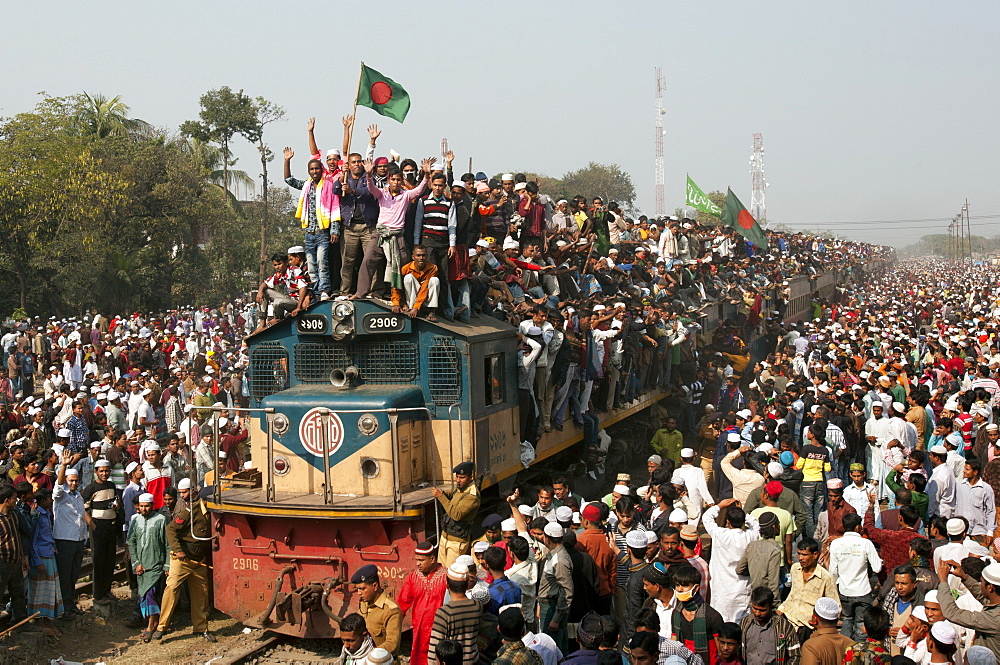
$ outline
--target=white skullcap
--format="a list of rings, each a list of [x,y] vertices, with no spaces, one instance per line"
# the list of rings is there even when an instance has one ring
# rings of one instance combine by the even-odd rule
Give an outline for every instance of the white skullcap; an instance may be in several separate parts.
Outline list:
[[[646,500],[649,493],[649,486],[642,486],[637,489],[637,495]]]
[[[65,475],[68,479],[68,477],[73,476],[77,477],[79,476],[79,472],[77,469],[73,468],[67,468],[65,472]]]
[[[686,486],[686,482],[684,478],[680,475],[675,472],[671,477],[670,483],[674,485]]]
[[[930,448],[929,452],[939,455],[947,455],[947,449],[942,445],[938,444]]]
[[[947,535],[954,536],[962,534],[966,529],[966,524],[962,519],[956,518],[947,519],[946,526]]]
[[[649,530],[644,532],[647,546],[652,545],[658,543],[659,539],[658,535],[654,530]]]
[[[531,507],[532,506],[522,505],[518,506],[518,511],[526,517],[530,517],[533,511]]]
[[[784,471],[784,466],[779,462],[775,462],[773,461],[768,463],[766,468],[769,476],[776,478],[781,475]]]
[[[613,488],[612,492],[624,495],[630,495],[630,490],[628,486],[619,484],[616,484]]]
[[[70,430],[66,428],[62,428],[57,431],[57,438],[70,438],[71,434]]]
[[[143,398],[144,397],[149,395],[152,394],[152,390],[148,388],[147,388],[143,390],[142,390],[140,394]]]
[[[742,409],[744,410],[737,411],[735,415],[740,418],[745,420],[752,418],[752,412],[748,409]]]
[[[501,181],[512,181],[514,180],[514,176],[510,173],[504,173],[501,177]]]
[[[189,478],[183,478],[178,482],[177,489],[180,490],[187,490],[191,488],[191,482]]]
[[[933,589],[925,593],[924,599],[924,603],[932,603],[939,604],[937,589]]]
[[[637,530],[632,530],[627,533],[625,537],[626,544],[629,548],[638,549],[647,547],[645,532]]]
[[[898,413],[902,413],[906,411],[906,407],[902,403],[898,402],[892,402],[892,409]]]
[[[502,246],[503,250],[514,249],[519,249],[519,242],[510,236],[507,236],[504,241]]]
[[[677,523],[682,522],[686,523],[688,519],[687,513],[682,509],[676,508],[668,515],[668,523]]]
[[[814,610],[817,616],[826,620],[831,621],[837,620],[840,614],[840,608],[838,604],[834,599],[826,597],[821,597],[816,601]]]
[[[502,521],[500,527],[501,531],[516,531],[517,529],[516,521],[512,518],[507,518]]]
[[[741,435],[737,432],[730,432],[727,436],[727,442],[737,442],[741,441]]]
[[[695,451],[691,448],[683,448],[680,453],[681,458],[690,458],[695,457]]]
[[[154,503],[154,496],[149,492],[139,495],[138,500],[139,503]]]
[[[488,542],[482,541],[476,541],[473,545],[473,552],[479,554],[485,552],[490,546]]]
[[[556,518],[558,522],[571,522],[572,518],[572,509],[566,506],[559,506],[555,512]]]
[[[564,530],[562,526],[556,522],[549,522],[544,528],[544,532],[547,536],[555,538],[560,538],[564,536]]]
[[[952,432],[944,438],[945,442],[950,444],[958,448],[964,445],[964,440],[962,434],[956,432]]]
[[[131,474],[135,469],[139,467],[139,464],[134,461],[128,464],[125,468],[126,475]]]
[[[326,153],[327,158],[328,157],[333,156],[335,155],[339,157],[341,153],[339,149],[332,148],[334,149],[329,149]]]
[[[102,459],[95,462],[94,467],[97,468],[106,467],[110,467],[110,462],[107,460]]]
[[[455,562],[460,565],[464,567],[467,571],[469,567],[475,565],[476,563],[475,559],[470,555],[460,555],[456,558]]]
[[[468,580],[468,566],[463,566],[456,561],[448,568],[447,573],[448,578],[457,581]]]
[[[994,562],[985,568],[982,573],[982,578],[986,581],[995,586],[1000,585],[1000,563]]]
[[[933,624],[930,631],[933,637],[938,641],[947,644],[955,644],[957,637],[957,632],[953,624],[946,620],[942,620]]]

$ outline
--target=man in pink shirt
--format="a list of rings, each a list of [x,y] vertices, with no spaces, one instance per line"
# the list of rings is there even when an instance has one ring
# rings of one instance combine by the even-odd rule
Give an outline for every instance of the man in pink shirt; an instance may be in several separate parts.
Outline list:
[[[401,267],[410,261],[403,234],[406,213],[410,204],[422,195],[426,187],[431,166],[437,159],[429,158],[421,162],[422,180],[412,189],[404,191],[402,174],[397,168],[389,172],[386,189],[376,188],[372,174],[375,163],[369,159],[364,162],[369,190],[379,205],[379,215],[375,230],[375,238],[367,245],[358,277],[357,289],[352,299],[366,297],[372,289],[373,279],[376,271],[384,262],[386,266],[385,279],[392,288],[403,289]]]

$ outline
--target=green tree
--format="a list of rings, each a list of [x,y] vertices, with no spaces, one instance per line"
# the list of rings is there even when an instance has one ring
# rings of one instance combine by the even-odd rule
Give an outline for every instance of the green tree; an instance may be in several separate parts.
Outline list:
[[[90,95],[86,91],[77,96],[76,126],[83,135],[100,139],[111,137],[122,138],[148,135],[153,131],[150,124],[142,120],[129,117],[130,107],[123,102],[120,95],[109,99],[103,94]]]
[[[257,97],[253,105],[255,122],[252,128],[248,131],[243,132],[243,136],[250,142],[255,144],[258,150],[261,162],[261,167],[263,206],[263,213],[260,228],[259,279],[263,281],[266,268],[267,246],[267,240],[266,236],[269,212],[268,199],[269,185],[267,165],[274,159],[274,153],[264,141],[264,131],[267,125],[284,117],[285,113],[284,109],[262,97]]]
[[[235,164],[230,147],[231,140],[238,134],[246,135],[253,132],[257,126],[255,101],[241,91],[233,92],[227,85],[215,90],[211,90],[200,97],[199,121],[185,121],[180,128],[182,135],[196,138],[204,142],[214,142],[219,144],[222,150],[223,186],[228,192],[232,184],[229,174],[229,167]]]
[[[630,175],[622,170],[617,164],[602,164],[595,162],[590,162],[587,166],[578,170],[568,172],[560,179],[564,190],[560,198],[566,198],[578,194],[585,196],[589,199],[596,196],[601,196],[606,202],[615,201],[627,212],[635,212],[634,204],[636,197],[635,189]]]

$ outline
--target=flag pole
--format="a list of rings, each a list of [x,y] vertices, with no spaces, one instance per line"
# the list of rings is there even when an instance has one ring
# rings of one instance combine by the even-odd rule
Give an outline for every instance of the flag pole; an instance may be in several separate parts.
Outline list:
[[[350,147],[353,136],[353,131],[356,118],[356,110],[357,108],[364,68],[364,63],[362,60],[359,74],[357,88],[351,117],[352,119],[350,128],[348,134],[348,149],[350,152]]]

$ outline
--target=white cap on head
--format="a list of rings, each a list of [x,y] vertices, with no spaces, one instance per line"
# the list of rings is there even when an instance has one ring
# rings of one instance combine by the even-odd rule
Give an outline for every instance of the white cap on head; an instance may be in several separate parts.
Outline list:
[[[695,457],[695,451],[691,448],[683,448],[680,452],[680,458],[691,458]]]
[[[834,599],[826,597],[821,597],[816,601],[814,610],[817,616],[829,621],[834,621],[838,619],[840,615],[840,606]]]
[[[769,476],[773,479],[781,475],[784,471],[784,466],[779,462],[775,462],[773,461],[768,463],[766,468]]]
[[[148,503],[152,504],[154,501],[154,496],[150,493],[147,492],[139,495],[138,500],[139,503]]]
[[[742,409],[744,410],[737,411],[735,415],[739,418],[746,420],[752,418],[752,412],[748,409]]]
[[[1000,563],[995,562],[983,569],[982,578],[989,583],[995,586],[1000,586]]]
[[[516,521],[512,518],[507,518],[502,521],[500,525],[501,531],[516,531],[517,529]]]
[[[547,536],[555,538],[560,538],[564,536],[564,530],[562,526],[556,522],[549,522],[544,528],[544,532]]]
[[[71,434],[70,430],[66,428],[62,428],[57,431],[57,438],[70,438]]]
[[[473,553],[480,554],[486,551],[490,546],[490,544],[484,541],[477,541],[473,543]]]
[[[518,505],[518,509],[521,514],[527,517],[531,516],[532,512],[533,512],[531,507],[523,504],[519,506]]]
[[[912,609],[911,616],[912,616],[925,623],[929,623],[926,613],[925,608],[922,604]]]
[[[613,488],[613,492],[624,496],[630,494],[630,490],[628,486],[619,484],[616,484]]]
[[[67,468],[65,472],[65,475],[68,479],[70,476],[77,477],[79,476],[79,472],[77,469],[73,468]]]
[[[462,581],[468,579],[468,566],[463,566],[457,561],[448,567],[447,574],[448,578],[455,581]]]
[[[638,549],[647,547],[645,532],[636,530],[631,530],[625,536],[626,544],[629,548]]]
[[[930,633],[938,641],[947,644],[955,644],[957,637],[957,632],[953,624],[946,620],[942,620],[932,624]]]
[[[904,413],[907,409],[902,403],[898,402],[893,402],[892,405],[893,410],[897,413]]]
[[[938,595],[937,589],[932,589],[925,594],[924,599],[924,603],[932,603],[939,604]]]
[[[131,474],[135,469],[139,467],[138,462],[132,461],[125,467],[125,471],[126,475]]]
[[[668,523],[679,523],[681,522],[686,523],[688,519],[687,513],[682,509],[676,508],[671,511],[668,517]]]
[[[177,489],[180,490],[189,490],[191,487],[191,482],[189,478],[183,478],[178,482]]]
[[[108,460],[100,459],[95,462],[94,466],[95,468],[110,467],[110,463]]]
[[[567,522],[567,523],[572,521],[572,509],[566,506],[559,506],[555,512],[556,518],[558,522]]]
[[[946,526],[946,531],[948,535],[955,536],[962,534],[966,531],[966,524],[962,519],[956,518],[947,519]]]
[[[947,455],[948,451],[943,445],[938,444],[930,448],[929,452],[939,455]]]
[[[741,441],[741,435],[737,432],[730,432],[727,436],[727,442],[737,442]]]

